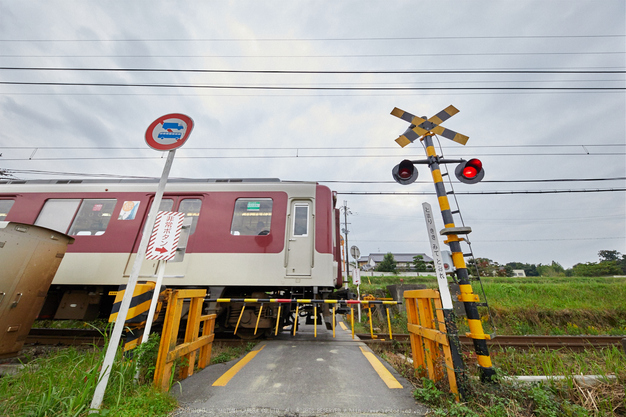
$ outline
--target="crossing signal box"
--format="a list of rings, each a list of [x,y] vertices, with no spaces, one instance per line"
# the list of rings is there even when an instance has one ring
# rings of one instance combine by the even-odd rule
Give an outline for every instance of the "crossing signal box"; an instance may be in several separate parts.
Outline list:
[[[482,167],[482,162],[478,159],[474,158],[467,161],[461,163],[457,166],[455,170],[455,174],[458,180],[464,183],[469,184],[474,184],[481,181],[484,177],[484,171]]]
[[[418,176],[418,172],[412,162],[408,160],[403,160],[400,164],[396,165],[392,170],[392,175],[395,181],[403,185],[407,185],[412,183],[416,180]]]

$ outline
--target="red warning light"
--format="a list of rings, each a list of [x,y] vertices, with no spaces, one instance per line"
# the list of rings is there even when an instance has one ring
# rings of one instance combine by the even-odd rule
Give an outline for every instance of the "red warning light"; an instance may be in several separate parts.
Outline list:
[[[482,167],[482,163],[479,159],[473,158],[468,161],[462,163],[457,166],[455,173],[456,177],[462,182],[470,184],[476,183],[482,180],[484,176],[484,171]]]
[[[403,160],[400,164],[396,165],[392,170],[392,175],[395,181],[403,185],[407,185],[414,182],[418,176],[418,172],[412,162],[408,160]]]

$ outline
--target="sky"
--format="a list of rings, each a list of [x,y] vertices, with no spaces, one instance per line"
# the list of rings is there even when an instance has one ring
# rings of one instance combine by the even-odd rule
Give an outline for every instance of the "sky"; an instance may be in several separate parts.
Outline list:
[[[452,104],[460,111],[441,125],[470,137],[465,147],[440,136],[435,141],[438,154],[453,159],[481,158],[486,173],[483,182],[469,185],[455,181],[453,164],[447,165],[455,194],[451,207],[461,210],[455,224],[473,228],[469,237],[474,255],[498,262],[559,263],[566,268],[580,262],[597,262],[599,250],[626,251],[626,3],[622,0],[584,1],[294,1],[17,1],[0,0],[0,168],[21,179],[63,178],[160,177],[166,154],[148,148],[143,137],[147,128],[158,116],[180,112],[194,119],[194,129],[185,145],[177,151],[170,176],[180,178],[278,178],[291,181],[318,181],[339,193],[339,204],[348,206],[348,246],[358,245],[361,254],[429,252],[422,202],[438,207],[428,166],[420,165],[417,182],[406,187],[392,182],[391,169],[403,159],[425,159],[424,148],[417,141],[403,149],[394,142],[410,125],[390,114],[395,106],[417,116],[432,116]]]

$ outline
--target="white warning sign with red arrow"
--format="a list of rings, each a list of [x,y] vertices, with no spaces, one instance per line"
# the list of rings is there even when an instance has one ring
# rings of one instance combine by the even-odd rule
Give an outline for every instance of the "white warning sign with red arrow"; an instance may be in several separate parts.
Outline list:
[[[171,260],[175,257],[185,214],[178,212],[173,212],[159,211],[157,215],[155,223],[148,245],[146,253],[146,259],[151,260],[162,260],[166,261]]]

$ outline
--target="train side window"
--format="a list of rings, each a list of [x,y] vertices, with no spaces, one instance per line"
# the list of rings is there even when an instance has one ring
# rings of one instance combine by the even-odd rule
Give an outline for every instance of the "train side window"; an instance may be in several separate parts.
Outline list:
[[[162,199],[160,204],[159,206],[159,210],[157,211],[172,211],[173,203],[174,205],[174,200],[172,199]]]
[[[309,208],[308,204],[296,204],[294,207],[294,219],[293,236],[299,236],[304,237],[308,236],[308,227],[309,219],[308,212]]]
[[[273,200],[268,198],[252,199],[246,198],[236,199],[231,229],[231,235],[266,235],[270,233],[271,227]]]
[[[113,199],[85,199],[82,203],[75,219],[68,233],[70,235],[101,235],[105,232],[112,215],[117,200]]]
[[[202,203],[201,199],[183,199],[180,203],[178,211],[185,213],[185,217],[192,217],[192,223],[190,231],[190,235],[194,233],[196,228],[199,216]]]
[[[80,199],[48,199],[45,203],[35,222],[35,225],[49,228],[58,231],[62,233],[66,233],[69,227],[71,222],[75,215],[81,201]]]
[[[172,211],[173,203],[174,205],[174,200],[172,199],[162,199],[160,203],[158,211]],[[143,227],[143,229],[142,233],[144,234],[146,233],[146,229],[148,225],[146,221]],[[149,211],[151,208],[152,202],[149,208]]]
[[[3,221],[7,216],[9,212],[15,201],[13,200],[0,200],[0,221]]]

